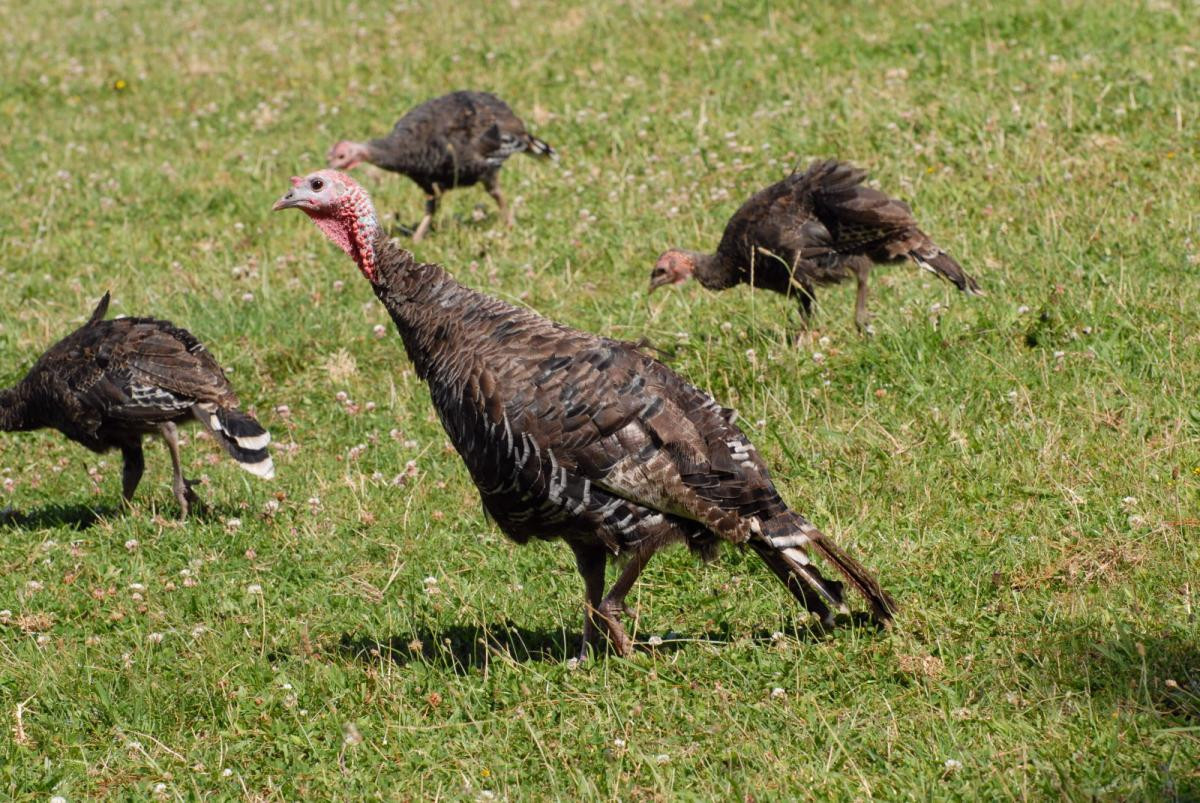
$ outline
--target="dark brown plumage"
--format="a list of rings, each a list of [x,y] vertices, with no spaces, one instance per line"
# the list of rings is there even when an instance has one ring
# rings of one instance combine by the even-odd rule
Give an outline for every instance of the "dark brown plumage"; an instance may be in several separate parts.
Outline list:
[[[334,145],[328,156],[330,167],[345,170],[365,161],[384,169],[406,175],[422,188],[426,196],[426,212],[413,234],[414,242],[421,240],[431,225],[443,191],[481,182],[496,202],[506,225],[513,225],[512,214],[498,185],[498,174],[505,161],[514,154],[523,152],[542,157],[555,157],[556,153],[549,144],[531,135],[506,103],[488,92],[457,91],[421,104],[404,115],[388,136],[363,143],[343,141]]]
[[[276,209],[300,208],[353,257],[393,319],[418,375],[428,383],[437,414],[478,488],[485,511],[513,541],[562,538],[572,547],[585,587],[584,651],[599,629],[606,631],[617,652],[627,654],[633,646],[619,621],[624,598],[655,550],[679,542],[708,557],[722,540],[752,548],[807,608],[828,625],[845,608],[841,583],[825,579],[805,554],[811,546],[866,597],[878,621],[889,621],[895,605],[870,574],[781,499],[760,456],[734,422],[735,415],[634,345],[580,332],[460,285],[438,266],[418,263],[379,232],[367,194],[346,176],[327,169],[293,181],[294,189],[276,203]],[[624,557],[624,569],[606,596],[603,591],[606,561]]]
[[[980,295],[978,283],[920,229],[908,205],[864,184],[867,173],[844,163],[829,160],[814,162],[804,173],[796,172],[749,198],[730,219],[715,253],[706,254],[678,249],[667,250],[659,259],[652,274],[650,290],[665,284],[680,283],[693,275],[706,289],[721,290],[744,283],[798,298],[803,319],[809,319],[815,286],[837,283],[853,276],[858,284],[855,320],[860,330],[870,332],[870,314],[867,309],[867,277],[872,264],[911,260],[953,283],[959,290]]]
[[[237,409],[238,399],[217,362],[192,334],[165,321],[143,318],[104,319],[110,299],[106,292],[86,324],[51,347],[15,387],[0,390],[0,430],[21,432],[50,426],[97,453],[119,448],[123,456],[123,496],[130,501],[144,471],[142,435],[159,433],[167,443],[173,461],[173,490],[185,516],[196,499],[189,480],[183,478],[176,426],[196,418],[243,468],[263,478],[273,478],[273,462],[267,450],[270,435],[249,415]]]

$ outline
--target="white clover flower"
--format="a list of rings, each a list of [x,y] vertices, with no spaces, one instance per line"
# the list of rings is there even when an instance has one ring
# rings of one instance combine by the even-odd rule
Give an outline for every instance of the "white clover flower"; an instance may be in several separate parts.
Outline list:
[[[774,687],[771,691],[770,695],[772,699],[777,699],[782,698],[786,696],[786,691],[781,687]]]
[[[380,339],[384,338],[387,332],[386,327],[382,324],[377,324],[373,327],[372,331],[375,338]]]
[[[665,754],[659,754],[655,756],[655,762],[660,765],[668,764],[671,760],[670,755],[663,753]]]
[[[619,749],[624,749],[626,746],[626,741],[621,738],[615,738],[613,741],[613,746]]]
[[[152,644],[157,644],[161,643],[164,639],[164,634],[160,632],[153,632],[147,635],[147,641]]]
[[[241,519],[237,518],[230,518],[225,523],[227,530],[232,531],[239,529],[242,525]]]
[[[221,773],[222,777],[227,778],[233,776],[233,769],[226,767],[228,768],[223,769]]]
[[[131,539],[124,541],[124,548],[128,551],[133,552],[139,547],[139,543],[137,539]]]
[[[651,647],[661,646],[663,643],[663,639],[657,635],[649,636],[648,643]]]
[[[812,357],[813,361],[818,364],[822,364],[826,358],[824,353],[817,351],[818,352],[813,352]]]
[[[946,759],[944,763],[944,767],[947,772],[952,773],[960,771],[964,765],[958,759]]]
[[[578,669],[581,665],[579,659],[576,657],[572,657],[566,662],[566,666],[569,671],[574,671]]]
[[[30,580],[26,585],[28,590],[32,592],[36,592],[41,590],[44,588],[44,584],[40,581],[36,580]]]
[[[248,585],[246,589],[246,593],[253,595],[261,595],[263,592],[262,586],[256,583]]]

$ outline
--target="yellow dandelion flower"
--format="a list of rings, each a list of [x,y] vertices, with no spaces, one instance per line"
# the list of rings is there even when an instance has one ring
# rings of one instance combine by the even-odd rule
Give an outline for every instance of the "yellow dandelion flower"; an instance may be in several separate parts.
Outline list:
[[[127,82],[123,79],[118,79],[114,81],[112,86],[115,91],[124,91],[128,86]]]

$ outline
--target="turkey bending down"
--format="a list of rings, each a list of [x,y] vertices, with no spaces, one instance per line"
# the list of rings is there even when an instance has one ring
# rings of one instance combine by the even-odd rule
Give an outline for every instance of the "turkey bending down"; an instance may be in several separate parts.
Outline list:
[[[198,499],[183,475],[176,426],[196,419],[244,469],[267,480],[274,476],[273,462],[267,450],[270,435],[253,417],[239,410],[237,397],[216,360],[192,334],[165,321],[143,318],[104,319],[110,299],[106,292],[86,324],[50,348],[15,387],[0,390],[0,430],[25,431],[51,427],[97,453],[119,447],[123,456],[123,497],[130,502],[144,471],[142,435],[156,433],[166,441],[173,464],[173,491],[185,517]]]
[[[855,320],[859,330],[869,334],[871,316],[867,308],[867,278],[872,264],[910,260],[953,283],[961,291],[981,295],[977,282],[963,271],[957,262],[921,231],[908,205],[864,184],[866,171],[829,159],[815,162],[803,173],[796,172],[752,196],[731,216],[715,254],[707,254],[675,248],[662,253],[651,274],[650,291],[662,285],[682,283],[693,276],[707,289],[722,290],[742,283],[796,297],[806,324],[810,317],[815,285],[835,284],[853,276],[857,281]]]
[[[365,161],[384,169],[406,175],[422,188],[426,197],[425,215],[416,228],[412,241],[419,242],[429,230],[443,192],[452,188],[470,186],[482,181],[486,190],[496,201],[500,215],[508,226],[513,225],[513,216],[499,188],[498,174],[505,161],[514,154],[523,152],[536,156],[552,158],[557,154],[549,144],[531,135],[506,103],[489,92],[459,91],[422,103],[404,115],[387,137],[364,142],[340,141],[328,153],[328,166],[346,171]]]
[[[781,500],[757,451],[733,422],[735,415],[631,344],[583,333],[465,287],[436,265],[418,263],[382,233],[367,193],[345,174],[325,169],[299,178],[273,208],[300,208],[353,259],[391,315],[418,375],[428,383],[439,418],[478,488],[485,510],[513,541],[562,538],[571,546],[586,589],[583,656],[601,628],[617,652],[628,655],[633,645],[620,623],[624,597],[656,549],[678,541],[709,558],[722,540],[750,547],[825,626],[846,609],[842,583],[825,579],[807,556],[810,549],[825,558],[868,600],[877,621],[888,622],[896,606],[870,573]],[[614,586],[603,596],[606,561],[612,555],[627,559]]]

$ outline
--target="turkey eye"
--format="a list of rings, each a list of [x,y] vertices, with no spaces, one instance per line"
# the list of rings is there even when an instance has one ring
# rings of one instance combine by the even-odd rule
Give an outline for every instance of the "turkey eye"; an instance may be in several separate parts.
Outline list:
[[[314,179],[310,182],[310,186],[313,191],[319,191],[323,188],[324,184],[323,180],[319,179]]]

